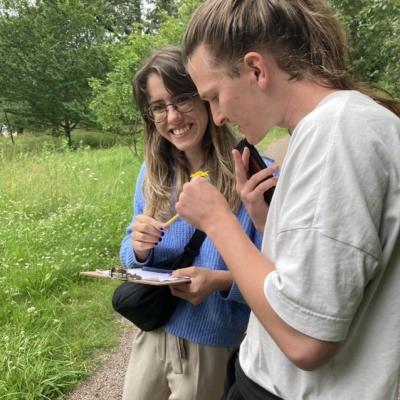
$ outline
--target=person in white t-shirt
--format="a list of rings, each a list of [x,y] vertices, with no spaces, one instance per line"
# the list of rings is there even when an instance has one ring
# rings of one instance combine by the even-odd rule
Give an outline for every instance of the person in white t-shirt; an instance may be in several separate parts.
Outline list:
[[[185,63],[201,97],[209,103],[215,124],[233,123],[237,125],[250,143],[257,144],[274,125],[288,128],[292,135],[270,208],[262,201],[262,193],[269,188],[266,170],[247,178],[248,152],[234,152],[238,191],[256,226],[265,223],[262,252],[258,251],[243,232],[223,197],[207,180],[199,178],[185,184],[176,206],[179,215],[205,232],[219,250],[252,311],[246,338],[241,346],[236,367],[236,381],[230,382],[225,393],[225,399],[346,400],[388,400],[397,398],[400,367],[400,168],[400,103],[358,83],[350,74],[345,36],[330,7],[324,0],[301,1],[247,0],[205,0],[193,15],[184,38]],[[259,215],[267,216],[266,221],[260,221]]]

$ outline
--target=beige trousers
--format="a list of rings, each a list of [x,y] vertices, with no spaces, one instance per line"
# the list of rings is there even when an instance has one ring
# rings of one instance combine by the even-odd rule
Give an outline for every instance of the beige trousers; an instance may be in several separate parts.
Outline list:
[[[228,356],[230,351],[229,347],[214,347],[196,344],[168,334],[162,329],[149,332],[138,331],[133,342],[133,346],[125,379],[123,395],[123,400],[220,400],[222,394]]]

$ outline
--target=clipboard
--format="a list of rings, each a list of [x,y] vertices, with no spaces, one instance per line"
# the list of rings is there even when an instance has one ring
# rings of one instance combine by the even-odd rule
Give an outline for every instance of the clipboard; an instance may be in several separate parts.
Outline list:
[[[106,270],[84,271],[80,272],[80,275],[94,278],[119,280],[142,284],[159,286],[174,285],[191,282],[191,277],[174,277],[168,272],[157,272],[146,270],[139,268],[126,269],[120,268],[114,268],[111,270]]]

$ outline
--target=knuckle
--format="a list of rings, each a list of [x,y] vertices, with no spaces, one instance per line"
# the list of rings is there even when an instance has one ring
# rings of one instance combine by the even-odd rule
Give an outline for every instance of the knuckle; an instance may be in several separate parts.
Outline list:
[[[241,199],[242,198],[244,202],[250,202],[248,203],[252,202],[252,197],[251,193],[245,192],[244,194],[242,191],[241,195]]]

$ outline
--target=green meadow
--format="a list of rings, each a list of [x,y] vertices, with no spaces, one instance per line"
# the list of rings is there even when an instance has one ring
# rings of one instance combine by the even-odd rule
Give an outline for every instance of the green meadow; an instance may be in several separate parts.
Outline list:
[[[19,400],[56,399],[82,379],[97,362],[99,353],[116,344],[119,323],[109,301],[116,283],[80,277],[78,272],[98,268],[107,269],[118,262],[119,245],[131,216],[132,193],[137,172],[141,162],[128,147],[117,146],[107,149],[91,150],[87,145],[73,152],[47,138],[40,149],[28,143],[40,141],[29,135],[16,138],[16,146],[22,146],[18,151],[9,149],[10,138],[0,138],[0,394],[0,399]]]

